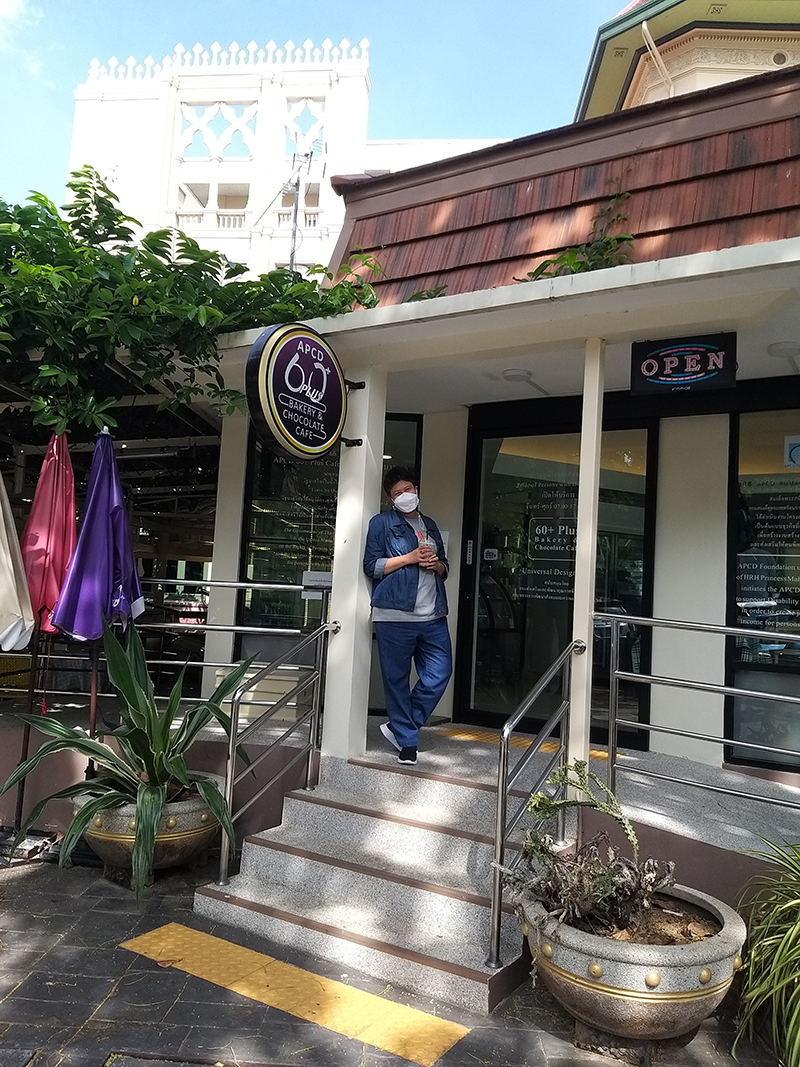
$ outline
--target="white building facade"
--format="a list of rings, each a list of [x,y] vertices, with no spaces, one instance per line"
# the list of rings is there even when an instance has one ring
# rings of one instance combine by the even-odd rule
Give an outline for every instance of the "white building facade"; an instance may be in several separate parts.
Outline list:
[[[180,45],[161,61],[92,62],[86,82],[77,87],[69,170],[91,163],[115,189],[124,210],[138,220],[146,230],[176,226],[205,246],[247,265],[254,274],[291,263],[299,267],[328,262],[344,219],[344,204],[331,188],[329,175],[403,169],[487,146],[495,141],[433,140],[369,141],[367,135],[370,81],[368,41],[320,44],[276,43],[185,48]]]

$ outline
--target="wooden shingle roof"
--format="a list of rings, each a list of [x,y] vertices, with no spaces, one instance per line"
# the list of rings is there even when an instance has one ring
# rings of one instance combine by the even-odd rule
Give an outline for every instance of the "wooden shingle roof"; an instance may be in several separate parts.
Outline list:
[[[444,285],[448,295],[513,284],[542,261],[586,240],[594,217],[619,187],[630,193],[621,210],[628,216],[621,228],[636,235],[631,259],[647,261],[800,235],[800,68],[792,68],[524,138],[460,157],[378,178],[359,176],[333,178],[335,188],[345,196],[348,215],[332,262],[339,263],[357,248],[371,253],[384,268],[376,286],[382,305],[405,302],[414,292]]]

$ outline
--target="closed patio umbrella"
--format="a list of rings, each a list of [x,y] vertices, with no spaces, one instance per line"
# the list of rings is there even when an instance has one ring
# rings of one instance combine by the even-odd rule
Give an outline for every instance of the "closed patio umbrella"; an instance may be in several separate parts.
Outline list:
[[[57,632],[52,617],[76,543],[76,532],[74,476],[65,434],[53,434],[44,459],[27,522],[21,540],[21,551],[27,577],[34,617],[40,622],[42,630],[49,633]]]
[[[133,549],[130,527],[112,441],[106,429],[97,438],[90,471],[86,502],[75,549],[52,619],[56,627],[77,640],[95,640],[102,636],[104,619],[108,622],[121,621],[125,624],[145,609]]]
[[[34,619],[18,536],[3,479],[0,476],[0,650],[9,651],[24,649],[29,642],[33,631]]]

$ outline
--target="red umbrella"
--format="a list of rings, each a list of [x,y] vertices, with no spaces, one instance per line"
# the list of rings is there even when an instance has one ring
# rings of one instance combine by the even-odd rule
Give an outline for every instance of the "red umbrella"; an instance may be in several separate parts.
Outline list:
[[[34,615],[40,621],[42,630],[51,633],[57,632],[51,617],[62,588],[67,568],[76,545],[76,530],[74,476],[65,434],[52,435],[41,470],[29,516],[21,540],[21,548]]]

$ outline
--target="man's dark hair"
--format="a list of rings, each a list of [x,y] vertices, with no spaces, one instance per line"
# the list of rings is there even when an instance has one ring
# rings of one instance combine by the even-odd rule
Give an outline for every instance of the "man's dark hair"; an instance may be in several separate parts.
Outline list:
[[[405,467],[399,466],[394,466],[389,469],[384,476],[383,481],[383,488],[388,497],[392,489],[399,481],[410,481],[414,486],[418,485],[414,473]]]

